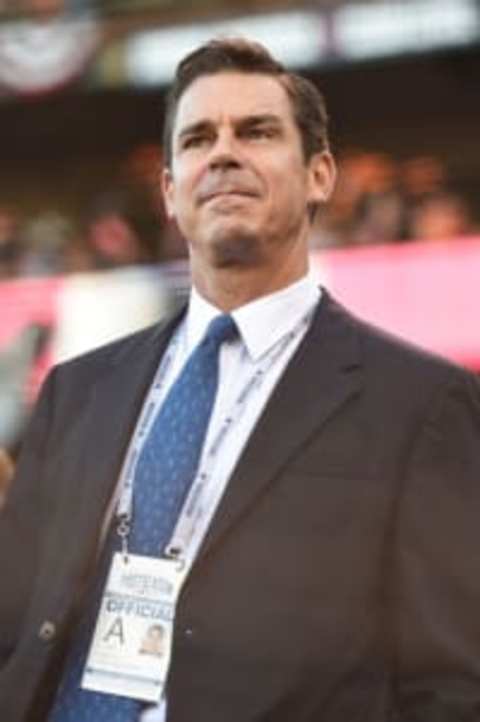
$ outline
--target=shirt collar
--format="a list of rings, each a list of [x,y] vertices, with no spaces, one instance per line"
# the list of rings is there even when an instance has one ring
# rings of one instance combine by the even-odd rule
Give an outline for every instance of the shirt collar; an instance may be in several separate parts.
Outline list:
[[[237,325],[239,332],[251,359],[255,361],[272,348],[279,339],[294,328],[300,321],[318,302],[322,292],[310,274],[287,287],[268,295],[256,299],[234,310],[231,314]],[[222,312],[200,295],[196,289],[192,288],[186,322],[186,341],[189,354],[198,343],[199,343],[211,321]]]

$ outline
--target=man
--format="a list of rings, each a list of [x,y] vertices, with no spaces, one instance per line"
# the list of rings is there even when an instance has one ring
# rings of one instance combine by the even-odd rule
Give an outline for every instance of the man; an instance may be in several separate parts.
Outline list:
[[[462,370],[392,339],[354,318],[309,279],[307,242],[312,218],[331,193],[336,170],[328,146],[323,100],[308,82],[285,72],[260,46],[243,41],[213,41],[187,57],[179,67],[166,114],[164,191],[168,213],[178,224],[189,246],[193,288],[188,310],[163,327],[148,330],[56,368],[46,384],[27,439],[1,527],[1,645],[0,719],[4,722],[81,722],[85,720],[167,720],[171,722],[351,722],[432,722],[480,719],[480,532],[480,393],[475,379]],[[149,624],[160,622],[166,630],[164,656],[147,669],[131,649]],[[155,700],[146,690],[150,682],[160,690]]]

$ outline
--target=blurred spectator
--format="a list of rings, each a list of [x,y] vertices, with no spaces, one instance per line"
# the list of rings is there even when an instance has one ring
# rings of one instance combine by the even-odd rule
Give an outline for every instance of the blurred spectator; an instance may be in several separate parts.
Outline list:
[[[169,252],[165,247],[165,234],[169,232],[170,223],[167,223],[160,182],[163,166],[161,151],[157,144],[143,144],[135,147],[123,162],[121,170],[122,174],[121,179],[123,187],[128,193],[130,207],[135,208],[135,213],[137,220],[136,227],[152,262],[157,262]]]
[[[55,211],[45,211],[26,223],[24,231],[25,248],[20,269],[21,275],[38,276],[56,275],[65,272],[65,264],[71,244],[76,240],[76,233],[74,225],[69,218]]]
[[[65,247],[63,254],[63,272],[67,274],[74,273],[81,273],[91,271],[94,267],[94,261],[84,239],[79,235],[75,235],[71,242]]]
[[[475,233],[475,227],[466,202],[457,194],[449,192],[439,192],[425,197],[412,209],[410,223],[410,237],[420,240],[447,240],[469,235]]]
[[[404,215],[404,201],[400,186],[397,166],[387,154],[350,150],[340,158],[337,187],[329,207],[324,216],[320,215],[318,226],[315,230],[314,244],[318,246],[339,245],[360,245],[395,241],[400,237]]]
[[[363,159],[363,193],[357,205],[356,214],[350,236],[350,242],[356,245],[391,242],[397,240],[401,235],[404,213],[404,199],[399,187],[398,169],[392,158],[384,154],[366,154]]]
[[[437,158],[430,156],[420,156],[408,160],[403,163],[400,170],[404,190],[408,202],[412,202],[426,196],[440,191],[446,187],[447,181],[447,173],[444,164]]]
[[[54,17],[60,13],[64,8],[65,3],[64,0],[22,0],[21,5],[23,5],[26,11],[27,12],[42,19]]]
[[[14,210],[6,206],[0,206],[0,280],[6,278],[12,277],[17,275],[19,271],[19,265],[22,253],[22,242],[20,236],[19,220],[17,215]]]
[[[158,263],[161,259],[161,249],[164,214],[163,207],[158,198],[160,165],[160,156],[152,146],[141,146],[132,153],[122,165],[117,185],[105,191],[93,198],[83,220],[83,234],[96,268],[104,269],[151,263]]]
[[[144,144],[136,147],[128,156],[124,165],[123,170],[127,180],[135,186],[142,188],[152,201],[152,205],[158,209],[163,203],[159,180],[162,172],[162,158],[160,149],[158,145],[148,144]]]
[[[132,224],[124,214],[117,210],[107,208],[92,215],[87,222],[86,235],[86,242],[91,255],[94,268],[99,269],[117,268],[145,263],[147,259],[140,240]]]

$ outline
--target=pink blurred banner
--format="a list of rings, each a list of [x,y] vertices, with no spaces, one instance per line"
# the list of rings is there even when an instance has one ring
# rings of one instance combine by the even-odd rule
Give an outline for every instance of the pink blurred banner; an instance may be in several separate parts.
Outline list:
[[[25,388],[25,400],[30,401],[34,398],[47,372],[54,363],[70,358],[156,321],[167,309],[166,291],[159,279],[158,269],[133,268],[52,278],[20,279],[0,283],[0,387],[21,383]]]
[[[452,239],[447,242],[408,243],[400,245],[371,246],[357,249],[344,249],[316,252],[313,256],[313,265],[319,277],[338,298],[358,315],[379,326],[412,342],[474,369],[480,370],[480,237],[465,239]]]
[[[35,323],[47,326],[53,325],[56,320],[56,311],[58,304],[58,296],[64,280],[60,278],[42,278],[40,279],[19,279],[0,283],[0,349],[7,344],[28,324]]]
[[[51,340],[57,324],[58,300],[65,281],[60,278],[42,278],[40,279],[20,279],[0,283],[0,354],[6,353],[21,341],[27,331],[34,329],[40,329],[46,341],[36,353],[32,348],[25,349],[25,353],[31,354],[31,368],[25,379],[25,393],[26,399],[31,401],[36,394],[46,374],[54,361],[52,351]]]

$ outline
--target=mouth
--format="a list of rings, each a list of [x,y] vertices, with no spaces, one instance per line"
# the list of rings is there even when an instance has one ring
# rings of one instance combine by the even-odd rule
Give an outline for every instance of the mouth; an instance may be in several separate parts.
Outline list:
[[[219,190],[207,193],[200,197],[200,204],[206,204],[212,201],[224,199],[248,199],[257,197],[257,195],[251,191],[242,189],[228,189],[230,190],[219,189]]]

